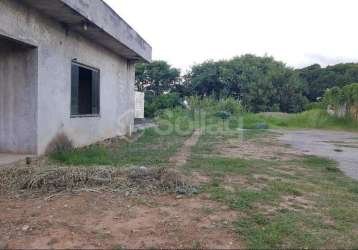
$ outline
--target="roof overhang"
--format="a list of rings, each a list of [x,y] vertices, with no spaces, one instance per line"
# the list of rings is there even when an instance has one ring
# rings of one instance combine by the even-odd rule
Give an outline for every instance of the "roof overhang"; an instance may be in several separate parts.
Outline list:
[[[150,62],[152,58],[152,49],[150,45],[113,10],[102,0],[92,0],[88,1],[80,0],[21,0],[21,1],[45,14],[61,23],[65,28],[79,33],[85,37],[98,43],[120,55],[130,60],[139,61],[145,61]]]

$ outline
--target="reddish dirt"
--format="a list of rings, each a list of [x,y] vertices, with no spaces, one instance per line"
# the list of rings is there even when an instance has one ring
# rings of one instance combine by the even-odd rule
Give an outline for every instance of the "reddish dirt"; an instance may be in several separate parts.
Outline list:
[[[76,195],[66,194],[47,200],[42,197],[29,198],[19,197],[0,197],[0,242],[8,244],[8,248],[16,249],[30,248],[35,249],[54,248],[58,249],[79,248],[164,248],[243,248],[232,227],[232,223],[236,218],[236,213],[218,203],[208,200],[204,196],[186,197],[176,197],[172,195],[145,195],[133,197],[127,197],[113,193],[81,193]]]

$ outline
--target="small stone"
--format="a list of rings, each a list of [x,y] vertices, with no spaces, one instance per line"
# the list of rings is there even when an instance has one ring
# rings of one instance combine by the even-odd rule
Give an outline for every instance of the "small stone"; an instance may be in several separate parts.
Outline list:
[[[126,197],[128,197],[130,193],[129,191],[126,191],[125,194]]]
[[[28,231],[30,227],[31,226],[25,225],[22,227],[22,231]]]
[[[68,208],[68,205],[66,204],[65,203],[64,208]]]
[[[178,195],[177,197],[176,195],[176,199],[182,199],[184,197],[182,195]]]

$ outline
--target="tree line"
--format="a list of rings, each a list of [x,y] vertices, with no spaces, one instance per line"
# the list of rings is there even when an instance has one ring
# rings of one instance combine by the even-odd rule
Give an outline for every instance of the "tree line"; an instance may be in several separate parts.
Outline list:
[[[154,61],[149,64],[136,64],[136,86],[138,90],[146,92],[146,100],[150,114],[157,109],[178,105],[180,97],[197,96],[201,97],[210,96],[218,99],[228,97],[232,97],[240,101],[247,110],[253,112],[274,112],[278,111],[291,113],[303,111],[309,102],[315,102],[322,97],[327,89],[336,86],[341,87],[358,81],[358,64],[339,64],[323,68],[317,64],[301,69],[294,69],[268,56],[260,57],[248,54],[243,56],[235,57],[230,60],[210,61],[195,65],[186,74],[182,75],[179,69],[174,68],[164,61]]]

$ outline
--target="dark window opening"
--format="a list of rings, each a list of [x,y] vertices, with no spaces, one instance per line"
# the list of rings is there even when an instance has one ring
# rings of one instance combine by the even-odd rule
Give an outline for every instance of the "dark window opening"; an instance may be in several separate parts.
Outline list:
[[[92,68],[75,63],[72,63],[72,68],[71,72],[72,76],[71,85],[71,116],[94,116],[99,115],[99,92],[100,82],[99,84],[100,75],[99,70],[93,69]]]

